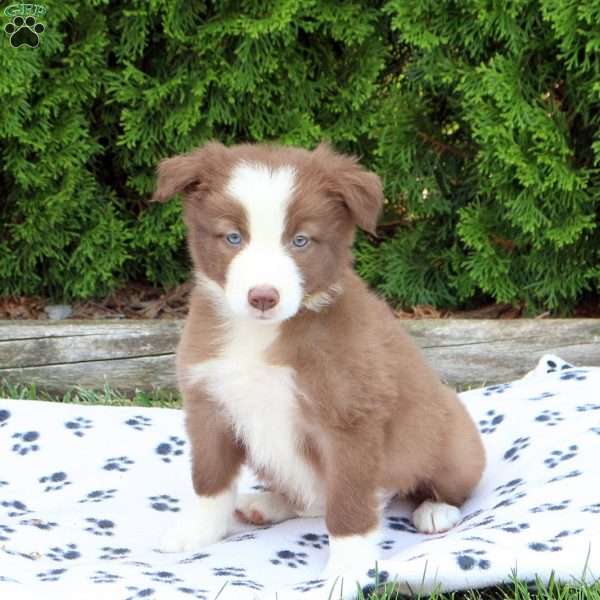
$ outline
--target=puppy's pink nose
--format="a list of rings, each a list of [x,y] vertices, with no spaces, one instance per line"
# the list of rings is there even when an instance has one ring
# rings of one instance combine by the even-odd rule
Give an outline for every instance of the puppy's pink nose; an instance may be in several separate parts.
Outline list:
[[[275,288],[268,286],[258,286],[251,289],[248,294],[248,301],[251,306],[264,312],[265,311],[270,309],[277,305],[279,301],[279,294]]]

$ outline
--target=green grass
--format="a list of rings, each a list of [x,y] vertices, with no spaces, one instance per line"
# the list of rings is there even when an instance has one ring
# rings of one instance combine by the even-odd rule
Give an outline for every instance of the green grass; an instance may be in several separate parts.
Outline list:
[[[527,583],[513,576],[510,584],[480,590],[446,593],[433,592],[428,596],[415,592],[409,595],[401,595],[393,590],[393,586],[388,586],[366,597],[362,592],[358,594],[357,600],[426,600],[500,600],[600,600],[600,580],[590,585],[579,581],[559,582],[552,577],[548,583],[539,582]],[[179,408],[182,404],[177,394],[159,391],[147,392],[139,390],[130,394],[123,394],[107,386],[99,390],[76,388],[62,394],[52,393],[39,389],[34,385],[26,385],[11,383],[5,379],[0,379],[0,397],[83,404]],[[329,599],[325,596],[324,600],[335,600],[335,594]]]
[[[102,389],[94,390],[78,387],[61,394],[51,392],[40,389],[33,385],[25,385],[18,383],[12,383],[6,379],[0,379],[0,397],[9,398],[36,400],[80,404],[93,404],[119,406],[132,406],[155,407],[181,408],[180,395],[164,391],[147,392],[142,390],[137,390],[130,394],[124,394],[105,385]]]

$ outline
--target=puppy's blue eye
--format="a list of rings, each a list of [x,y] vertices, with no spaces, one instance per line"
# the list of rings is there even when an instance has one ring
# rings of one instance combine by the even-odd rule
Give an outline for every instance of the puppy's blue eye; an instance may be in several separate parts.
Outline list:
[[[228,234],[227,233],[226,238],[227,242],[231,245],[236,246],[240,245],[242,240],[241,234],[237,232],[232,232]]]
[[[302,248],[306,246],[309,242],[310,240],[307,236],[299,234],[294,237],[292,241],[293,246],[297,248]]]

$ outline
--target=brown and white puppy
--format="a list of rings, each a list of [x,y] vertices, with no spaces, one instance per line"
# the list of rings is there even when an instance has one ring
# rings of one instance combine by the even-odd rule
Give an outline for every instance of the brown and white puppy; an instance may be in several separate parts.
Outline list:
[[[187,515],[163,540],[164,550],[183,551],[214,543],[227,534],[235,513],[253,523],[274,522],[305,515],[324,515],[330,539],[330,557],[325,575],[334,576],[372,567],[377,559],[377,529],[383,503],[397,493],[420,502],[412,517],[417,530],[430,533],[448,530],[460,520],[459,508],[481,477],[485,459],[478,431],[454,392],[444,386],[396,321],[388,306],[369,291],[352,269],[351,247],[356,226],[373,233],[382,203],[380,178],[362,168],[355,159],[335,153],[325,144],[313,151],[265,145],[241,145],[228,148],[212,142],[195,152],[161,161],[154,200],[163,202],[179,192],[183,194],[189,246],[194,265],[196,283],[177,357],[177,369],[192,449],[192,481],[198,498],[196,513]],[[236,478],[244,462],[268,483],[269,491],[247,495],[236,495]]]

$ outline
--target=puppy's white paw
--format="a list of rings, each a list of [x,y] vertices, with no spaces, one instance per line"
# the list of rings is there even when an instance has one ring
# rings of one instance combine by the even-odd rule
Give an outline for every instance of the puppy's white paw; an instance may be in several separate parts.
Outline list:
[[[268,523],[277,523],[292,518],[296,516],[296,512],[284,497],[279,494],[271,492],[260,492],[262,493],[244,494],[239,495],[236,502],[235,514],[241,520],[247,523],[258,525],[262,525]]]
[[[459,522],[461,515],[460,511],[457,507],[444,503],[426,500],[413,512],[413,523],[418,531],[424,533],[438,533],[447,531],[453,527]]]
[[[207,519],[200,521],[196,518],[187,516],[187,518],[183,517],[165,532],[159,543],[159,549],[163,552],[167,552],[171,553],[193,551],[205,546],[215,543],[222,539],[227,533],[227,523],[218,524]]]
[[[166,532],[159,545],[160,549],[164,552],[181,552],[192,551],[217,542],[227,535],[232,520],[235,495],[233,490],[229,489],[214,496],[197,497],[197,501],[194,507],[181,514],[173,527]]]

